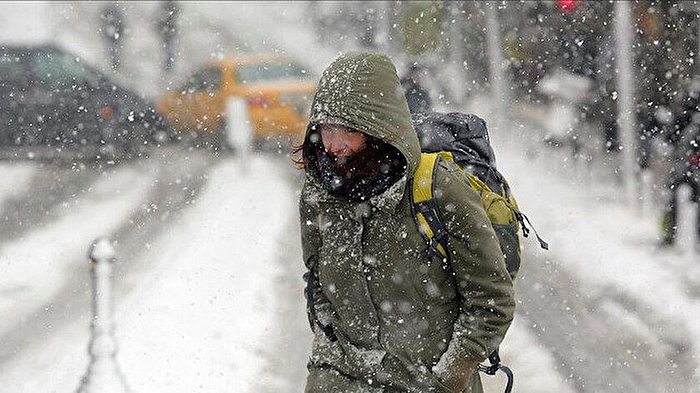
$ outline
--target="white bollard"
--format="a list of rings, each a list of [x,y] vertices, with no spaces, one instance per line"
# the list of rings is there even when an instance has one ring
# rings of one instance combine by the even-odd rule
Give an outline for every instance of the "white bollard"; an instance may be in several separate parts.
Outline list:
[[[90,363],[86,374],[82,379],[78,393],[126,393],[130,392],[116,361],[117,345],[113,334],[114,328],[112,317],[112,304],[111,279],[112,265],[115,259],[113,247],[107,239],[102,238],[96,240],[91,247],[90,254],[93,283],[93,308],[94,314],[92,324],[91,340],[89,345]]]
[[[251,150],[252,138],[252,128],[248,113],[248,107],[246,102],[243,98],[237,97],[230,97],[226,103],[226,142],[234,149],[236,154],[240,157],[241,162],[246,162],[249,158]]]
[[[692,253],[696,251],[696,246],[700,240],[697,239],[696,228],[696,221],[698,205],[692,201],[692,190],[690,186],[682,183],[677,191],[677,219],[676,242],[679,249],[686,253]]]
[[[654,198],[654,176],[652,171],[648,168],[640,171],[640,187],[641,189],[639,193],[640,197],[640,202],[642,217],[652,217],[655,209]]]

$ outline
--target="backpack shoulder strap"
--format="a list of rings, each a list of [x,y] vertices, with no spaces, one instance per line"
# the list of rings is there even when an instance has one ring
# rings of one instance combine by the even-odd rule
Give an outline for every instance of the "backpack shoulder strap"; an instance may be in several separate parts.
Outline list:
[[[412,183],[412,211],[420,232],[426,239],[429,244],[431,251],[435,253],[439,258],[448,258],[447,249],[447,234],[442,221],[439,216],[437,206],[433,194],[433,180],[441,157],[440,153],[422,153],[418,167],[415,172]]]

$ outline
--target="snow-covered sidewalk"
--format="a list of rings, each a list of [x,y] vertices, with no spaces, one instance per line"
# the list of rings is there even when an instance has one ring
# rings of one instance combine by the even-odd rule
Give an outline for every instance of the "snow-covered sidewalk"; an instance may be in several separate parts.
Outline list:
[[[14,327],[12,323],[27,317],[26,313],[49,303],[63,284],[66,272],[75,269],[74,262],[83,260],[91,241],[103,233],[109,233],[120,224],[124,216],[138,207],[149,187],[149,177],[134,168],[124,168],[115,174],[104,174],[85,197],[74,199],[69,206],[62,206],[63,214],[57,221],[23,236],[17,241],[3,245],[0,250],[0,314],[16,316],[16,320],[6,320],[0,324],[0,334],[5,333],[8,328]],[[31,179],[27,170],[22,173],[14,173],[16,177],[10,189],[17,190],[24,188],[20,185]],[[3,212],[14,220],[23,212]],[[35,168],[21,165],[12,172],[20,168]]]
[[[550,243],[550,251],[539,250],[533,234],[531,239],[524,239],[525,247],[530,249],[528,254],[538,256],[525,261],[521,271],[528,272],[528,264],[554,262],[580,285],[573,289],[581,299],[599,298],[600,307],[620,322],[609,329],[623,328],[629,329],[628,333],[611,331],[609,337],[629,335],[638,339],[637,346],[650,348],[657,354],[677,353],[679,357],[688,356],[695,365],[700,357],[700,256],[684,244],[668,249],[659,248],[659,233],[658,216],[641,215],[641,207],[626,202],[618,186],[595,177],[592,173],[606,169],[593,166],[590,171],[574,171],[572,165],[556,161],[552,155],[543,150],[537,158],[529,157],[523,148],[523,141],[512,137],[509,142],[496,145],[500,169],[509,179],[522,210],[531,218],[536,229]],[[523,381],[536,377],[545,369],[528,367],[528,363],[518,365],[523,347],[531,352],[532,347],[520,341],[517,317],[514,329],[507,338],[503,350],[505,357],[514,356],[513,363]],[[537,392],[554,391],[539,384],[520,385],[518,391]],[[610,296],[623,298],[635,305],[634,309],[622,309]],[[695,381],[680,380],[678,386],[700,386],[700,376],[696,370]],[[678,364],[668,364],[669,371],[678,368]],[[495,140],[502,141],[509,139],[497,135]],[[676,344],[680,348],[669,348],[669,342]],[[539,285],[535,282],[521,283],[521,285]],[[693,365],[689,364],[683,368],[692,370]],[[616,367],[602,363],[599,367]],[[652,372],[663,373],[668,372],[663,369]],[[546,322],[527,320],[534,324]],[[642,363],[651,359],[637,359]]]
[[[290,222],[296,224],[296,196],[287,172],[271,157],[254,157],[245,172],[236,160],[224,160],[209,175],[209,182],[195,205],[175,221],[170,221],[166,235],[153,244],[143,257],[151,267],[140,274],[134,289],[123,298],[115,299],[116,338],[119,344],[118,361],[131,387],[138,392],[167,390],[171,392],[241,392],[264,391],[270,387],[277,387],[276,391],[289,391],[288,370],[269,370],[278,357],[290,359],[298,374],[303,372],[306,353],[280,353],[279,336],[281,330],[279,316],[290,298],[279,290],[281,280],[298,282],[298,304],[303,304],[301,268],[295,269],[292,277],[287,277],[288,270],[282,263],[299,263],[299,255],[280,253],[280,245],[293,253],[299,251],[288,247],[287,237],[299,237],[288,232]],[[55,331],[47,342],[37,343],[17,357],[0,380],[0,386],[12,386],[12,392],[67,392],[76,388],[87,366],[88,325],[79,317],[73,324]],[[43,249],[44,238],[38,233],[19,243],[26,248]],[[69,218],[73,221],[100,214],[86,207]],[[45,269],[49,277],[60,276],[60,263]],[[306,323],[303,309],[297,313],[296,327]],[[287,321],[282,327],[295,326],[295,321]],[[59,222],[45,230],[50,231],[63,224]],[[17,279],[28,276],[19,271],[15,275]]]

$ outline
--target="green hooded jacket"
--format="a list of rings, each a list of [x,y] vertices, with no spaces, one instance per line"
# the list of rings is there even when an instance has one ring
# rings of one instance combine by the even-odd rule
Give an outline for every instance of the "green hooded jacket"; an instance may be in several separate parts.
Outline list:
[[[325,123],[341,124],[364,132],[396,147],[408,161],[406,175],[385,191],[363,203],[328,194],[317,176],[308,167],[300,201],[300,210],[303,256],[307,269],[309,316],[314,335],[306,392],[453,392],[439,380],[432,370],[441,358],[458,357],[481,361],[500,344],[512,320],[514,309],[513,288],[494,232],[481,204],[479,195],[467,186],[456,166],[446,162],[440,165],[433,183],[440,214],[449,233],[449,261],[436,259],[419,231],[411,210],[411,178],[420,160],[420,146],[394,65],[385,55],[367,53],[349,53],[338,58],[323,72],[312,106],[311,119],[306,133],[308,141],[315,125]],[[474,370],[467,392],[482,391],[478,373]],[[329,326],[337,338],[333,340],[318,326]]]

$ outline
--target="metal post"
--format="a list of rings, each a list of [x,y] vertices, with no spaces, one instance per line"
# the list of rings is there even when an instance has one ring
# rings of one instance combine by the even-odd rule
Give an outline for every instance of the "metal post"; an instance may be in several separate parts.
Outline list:
[[[490,80],[493,98],[493,102],[496,107],[493,113],[496,128],[501,134],[508,128],[509,123],[505,109],[507,107],[512,108],[513,104],[509,101],[509,96],[506,85],[506,79],[504,69],[504,58],[501,46],[501,38],[500,29],[498,21],[498,1],[486,1],[487,21],[487,51],[489,60]]]
[[[130,392],[116,361],[117,345],[113,334],[114,328],[112,317],[112,306],[111,277],[112,265],[115,259],[113,247],[108,240],[102,238],[96,240],[92,245],[89,255],[91,262],[93,285],[93,307],[94,315],[92,323],[91,341],[89,345],[90,363],[86,374],[82,381],[77,393],[126,393]]]
[[[444,55],[449,61],[449,68],[454,71],[448,73],[451,82],[448,90],[450,94],[453,105],[462,108],[466,100],[468,83],[468,70],[465,64],[465,46],[463,30],[465,15],[461,12],[465,4],[461,1],[453,1],[443,0],[443,6],[447,11],[447,17],[442,26],[443,31],[448,32]]]
[[[634,55],[632,51],[633,30],[630,23],[632,19],[630,2],[624,1],[615,1],[615,26],[616,48],[615,63],[619,95],[618,104],[618,121],[620,128],[622,163],[621,169],[623,182],[628,202],[637,204],[638,200],[636,151],[637,152],[634,100],[633,72],[632,59]]]
[[[391,53],[391,50],[394,45],[392,41],[394,37],[392,33],[395,18],[394,15],[395,11],[392,1],[386,1],[382,4],[377,6],[378,17],[377,28],[377,34],[375,38],[375,41],[381,50],[386,53]]]

